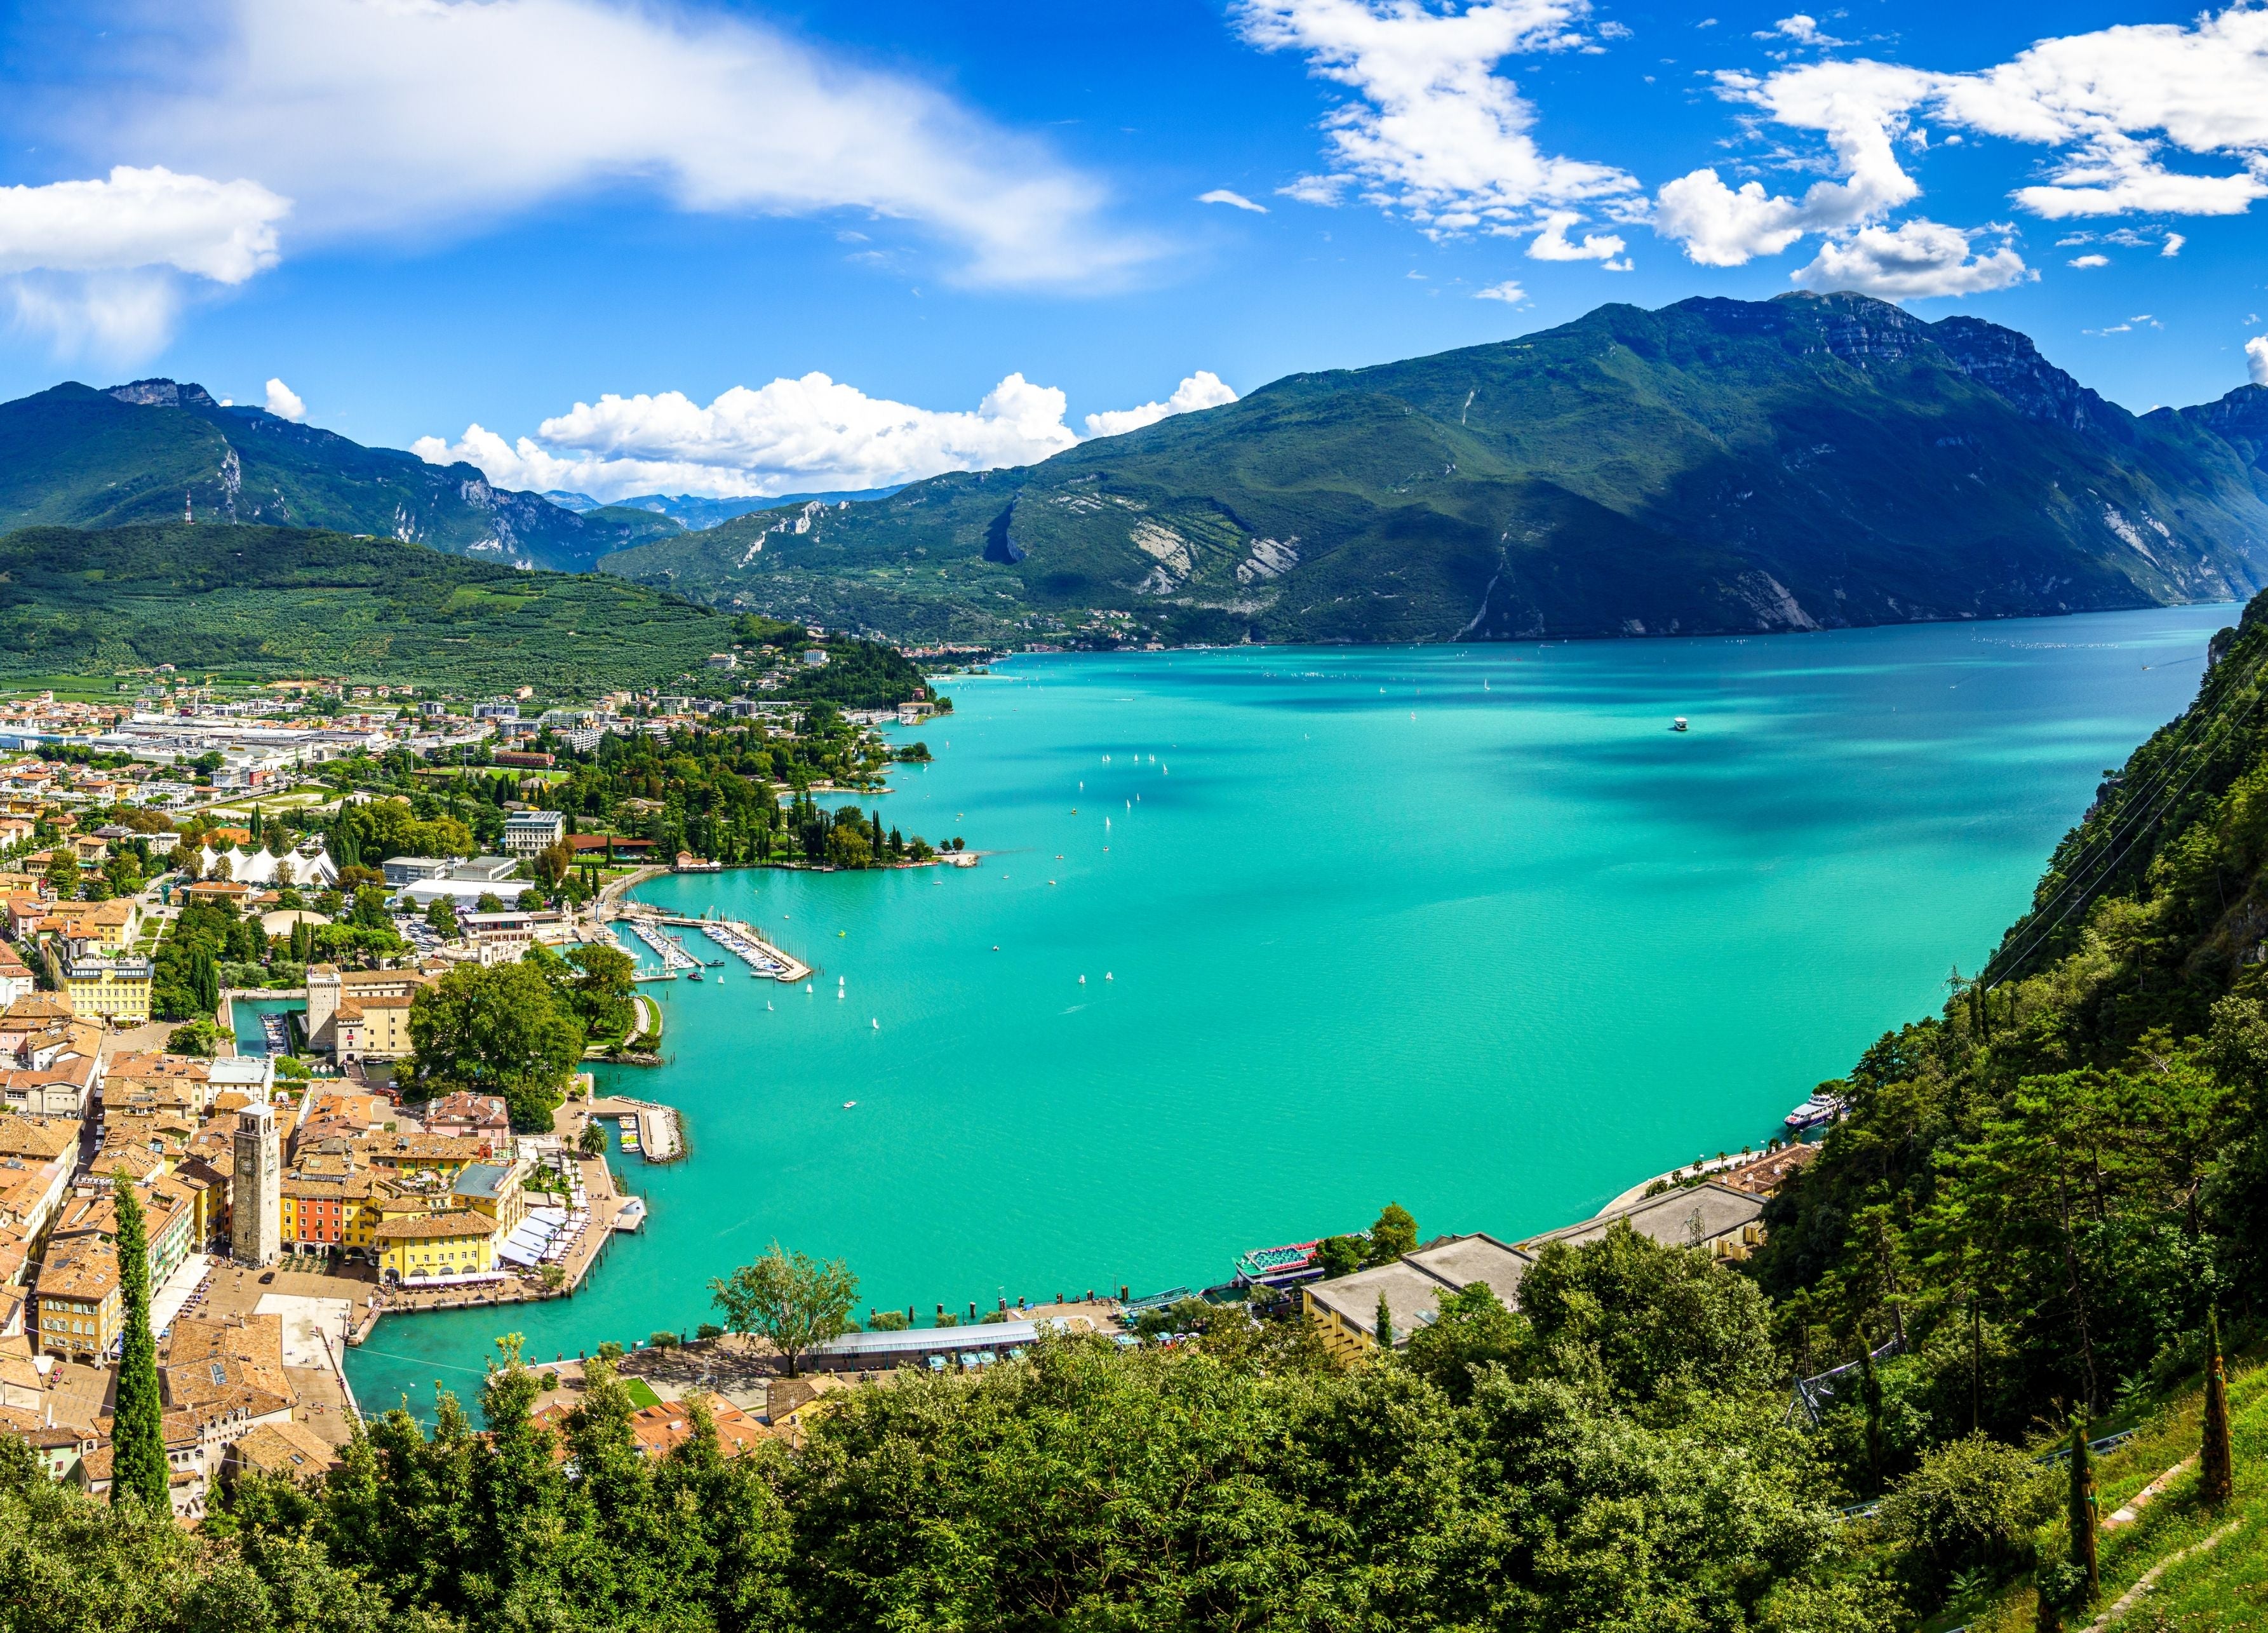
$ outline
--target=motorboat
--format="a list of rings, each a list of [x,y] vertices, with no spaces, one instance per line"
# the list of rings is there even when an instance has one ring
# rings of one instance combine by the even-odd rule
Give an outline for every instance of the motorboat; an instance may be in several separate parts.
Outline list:
[[[1784,1120],[1788,1129],[1800,1132],[1831,1122],[1843,1114],[1846,1105],[1839,1096],[1815,1094],[1792,1110]]]
[[[1686,717],[1675,717],[1669,729],[1674,732],[1686,732],[1689,729],[1689,723]]]

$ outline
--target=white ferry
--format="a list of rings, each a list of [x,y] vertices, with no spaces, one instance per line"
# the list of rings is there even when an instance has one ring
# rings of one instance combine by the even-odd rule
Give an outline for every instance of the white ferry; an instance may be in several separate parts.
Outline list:
[[[1845,1102],[1838,1097],[1829,1095],[1814,1095],[1792,1110],[1785,1119],[1785,1126],[1791,1130],[1800,1132],[1831,1122],[1840,1116],[1845,1109]]]

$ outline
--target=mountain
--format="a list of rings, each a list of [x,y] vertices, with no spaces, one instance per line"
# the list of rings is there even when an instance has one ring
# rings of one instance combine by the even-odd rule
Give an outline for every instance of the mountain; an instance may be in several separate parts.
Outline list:
[[[497,489],[470,464],[435,466],[403,451],[368,448],[335,433],[280,418],[255,407],[222,405],[197,385],[152,379],[99,391],[73,381],[0,406],[0,531],[31,526],[107,526],[141,522],[247,523],[316,527],[398,539],[519,565],[586,568],[601,554],[651,538],[651,526],[580,517],[534,494]]]
[[[733,607],[916,637],[1384,641],[1763,631],[2100,609],[2242,596],[2268,581],[2268,481],[2257,461],[2264,413],[2255,398],[2137,418],[2053,367],[2023,335],[1963,315],[1929,323],[1895,305],[1849,293],[1749,302],[1697,298],[1653,312],[1617,304],[1535,335],[1377,367],[1288,376],[1232,404],[1085,444],[1031,467],[939,476],[871,504],[779,506],[604,557],[602,568]]]
[[[649,494],[619,499],[606,506],[590,496],[566,490],[550,490],[542,496],[577,513],[589,514],[603,509],[640,511],[664,515],[690,529],[707,529],[754,511],[794,505],[811,501],[860,501],[887,497],[901,489],[899,485],[875,489],[793,494],[772,497],[715,498],[700,496]]]
[[[391,539],[246,524],[232,526],[175,522],[99,529],[34,527],[0,536],[0,674],[97,673],[173,663],[182,669],[256,677],[313,673],[414,681],[486,692],[531,683],[548,695],[578,695],[661,684],[702,670],[706,657],[731,641],[731,626],[711,610],[615,577],[531,571]]]

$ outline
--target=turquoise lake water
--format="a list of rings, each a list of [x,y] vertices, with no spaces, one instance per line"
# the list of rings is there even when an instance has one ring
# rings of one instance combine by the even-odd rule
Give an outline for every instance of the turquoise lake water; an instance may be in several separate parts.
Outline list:
[[[684,1109],[693,1153],[668,1169],[615,1159],[653,1212],[644,1238],[620,1239],[578,1297],[512,1310],[387,1320],[349,1366],[364,1408],[431,1408],[435,1380],[466,1388],[504,1326],[542,1358],[709,1320],[706,1284],[774,1241],[850,1263],[868,1306],[904,1308],[1223,1281],[1242,1249],[1363,1227],[1388,1200],[1411,1209],[1423,1232],[1484,1230],[1511,1239],[1587,1215],[1641,1177],[1776,1133],[1779,1116],[1888,1027],[1935,1008],[1950,966],[1973,969],[2020,912],[2050,848],[2085,807],[2101,775],[2194,695],[2205,642],[2235,609],[2202,608],[1766,638],[1390,650],[1288,649],[1022,658],[946,684],[957,712],[920,729],[937,762],[895,771],[884,820],[934,841],[958,834],[989,853],[981,867],[846,875],[753,872],[655,880],[646,900],[748,919],[819,969],[811,994],[747,976],[647,985],[666,1011],[666,1068],[612,1070],[608,1081]]]

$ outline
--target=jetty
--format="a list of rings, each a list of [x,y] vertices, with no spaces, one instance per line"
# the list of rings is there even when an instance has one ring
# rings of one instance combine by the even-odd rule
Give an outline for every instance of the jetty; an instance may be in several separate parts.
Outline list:
[[[673,974],[680,970],[695,970],[702,967],[701,961],[685,951],[676,940],[668,937],[643,917],[626,915],[620,922],[627,926],[632,934],[651,949],[661,960],[665,973]]]
[[[814,973],[812,968],[792,957],[761,936],[752,926],[739,921],[669,917],[663,920],[665,923],[698,928],[714,943],[746,961],[754,974],[789,984],[806,980]]]

